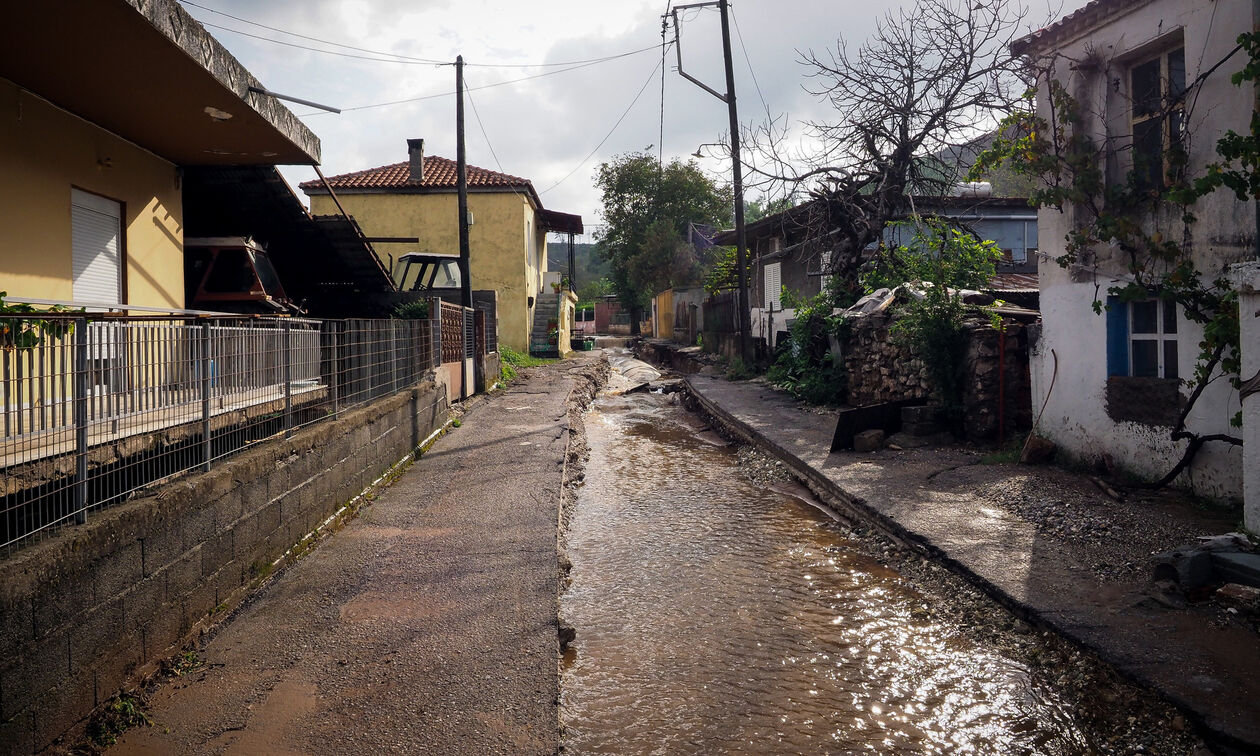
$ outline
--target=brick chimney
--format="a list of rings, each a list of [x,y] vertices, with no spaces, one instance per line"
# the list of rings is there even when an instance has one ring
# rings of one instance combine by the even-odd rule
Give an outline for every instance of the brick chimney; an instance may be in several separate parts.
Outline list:
[[[409,159],[409,181],[418,183],[422,181],[424,176],[424,139],[407,139]]]

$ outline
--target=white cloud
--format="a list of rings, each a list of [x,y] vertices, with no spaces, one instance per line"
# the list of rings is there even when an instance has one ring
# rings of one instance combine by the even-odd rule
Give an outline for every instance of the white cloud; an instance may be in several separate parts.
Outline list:
[[[589,59],[660,44],[660,0],[532,0],[528,2],[476,0],[316,0],[257,3],[250,0],[197,0],[198,4],[292,32],[368,49],[446,61],[462,53],[468,65],[465,78],[472,87],[540,74],[553,68],[481,68],[480,63],[541,63]],[[530,178],[540,192],[573,170],[607,133],[661,59],[657,50],[586,68],[472,92],[472,100],[505,172]],[[826,107],[805,92],[798,50],[833,48],[839,35],[857,44],[874,28],[876,16],[897,3],[891,0],[860,3],[831,0],[749,0],[732,6],[740,33],[733,39],[736,86],[742,122],[764,119],[766,107],[797,122],[826,115]],[[453,91],[453,68],[373,62],[285,47],[212,28],[211,32],[269,87],[276,91],[345,108]],[[429,152],[454,158],[454,97],[444,96],[417,102],[344,113],[307,115],[302,119],[322,139],[324,172],[331,175],[405,160],[405,138],[424,137]],[[661,87],[659,70],[631,112],[591,160],[543,198],[548,207],[582,214],[589,224],[598,220],[598,197],[591,180],[597,165],[617,154],[660,143]],[[665,62],[664,158],[685,157],[703,142],[713,142],[727,130],[726,105],[679,77],[672,49]],[[715,89],[725,89],[716,11],[694,11],[683,25],[684,66]],[[488,168],[497,168],[470,108],[466,113],[469,162]],[[322,45],[281,35],[193,7],[187,9],[201,21],[310,46]],[[314,177],[310,168],[284,168],[291,183]],[[739,42],[741,36],[766,105],[762,104]],[[727,174],[722,159],[701,160],[703,167]],[[292,106],[295,113],[310,113],[308,107]]]

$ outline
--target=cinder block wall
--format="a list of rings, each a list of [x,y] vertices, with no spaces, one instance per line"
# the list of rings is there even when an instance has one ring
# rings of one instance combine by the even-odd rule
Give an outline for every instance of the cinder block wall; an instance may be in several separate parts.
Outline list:
[[[192,475],[155,489],[150,495],[89,514],[87,525],[67,527],[43,542],[0,560],[0,754],[30,753],[46,747],[152,665],[178,649],[217,608],[241,598],[255,578],[269,570],[270,564],[408,453],[447,419],[446,388],[429,382],[295,433],[292,439],[274,439],[230,458],[208,473]]]

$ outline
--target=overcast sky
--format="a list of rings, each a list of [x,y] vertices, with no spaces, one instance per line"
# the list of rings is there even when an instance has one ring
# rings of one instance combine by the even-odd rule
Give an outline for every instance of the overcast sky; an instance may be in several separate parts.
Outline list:
[[[581,214],[589,227],[599,222],[599,198],[592,181],[597,164],[625,152],[662,144],[665,158],[687,158],[701,143],[716,142],[727,129],[726,105],[677,75],[673,49],[664,63],[664,139],[660,139],[662,111],[660,55],[662,0],[271,0],[196,0],[183,6],[271,90],[345,109],[435,95],[419,101],[329,114],[298,105],[289,105],[321,139],[324,173],[333,175],[406,160],[406,138],[425,138],[427,154],[455,158],[454,67],[357,59],[348,56],[384,57],[279,33],[244,21],[357,48],[414,58],[451,61],[463,54],[472,106],[465,107],[469,164],[530,178],[547,208]],[[737,97],[742,122],[784,113],[794,122],[825,116],[827,108],[803,90],[805,69],[797,51],[833,49],[841,33],[854,46],[873,31],[876,15],[899,3],[892,0],[745,0],[731,4],[739,35],[733,35]],[[717,11],[691,11],[682,25],[684,68],[721,92],[724,87]],[[653,49],[610,61],[565,71],[569,66],[538,66],[605,57],[645,48]],[[710,148],[700,165],[728,179],[730,165]],[[299,45],[337,51],[345,55],[330,55],[252,38],[221,27]],[[292,185],[316,177],[309,166],[282,169]],[[1033,0],[1038,22],[1046,16],[1045,0]],[[642,94],[615,131],[613,126],[642,89]],[[1083,5],[1085,0],[1065,0],[1062,13]]]

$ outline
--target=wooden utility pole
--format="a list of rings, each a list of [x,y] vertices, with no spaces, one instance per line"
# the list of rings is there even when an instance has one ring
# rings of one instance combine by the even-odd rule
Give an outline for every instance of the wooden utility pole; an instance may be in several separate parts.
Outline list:
[[[467,169],[465,140],[463,59],[461,54],[456,60],[456,91],[457,97],[456,120],[457,154],[457,173],[459,260],[462,304],[466,307],[473,307],[470,273],[470,253],[469,238]]]
[[[675,42],[679,74],[727,104],[730,134],[730,149],[733,167],[734,214],[736,230],[739,321],[740,335],[740,353],[746,363],[752,363],[750,302],[749,298],[740,140],[729,25],[729,0],[713,0],[706,2],[675,6],[672,11],[675,30]],[[726,93],[720,93],[684,71],[683,67],[678,19],[678,11],[690,8],[715,6],[720,10],[726,85]]]

